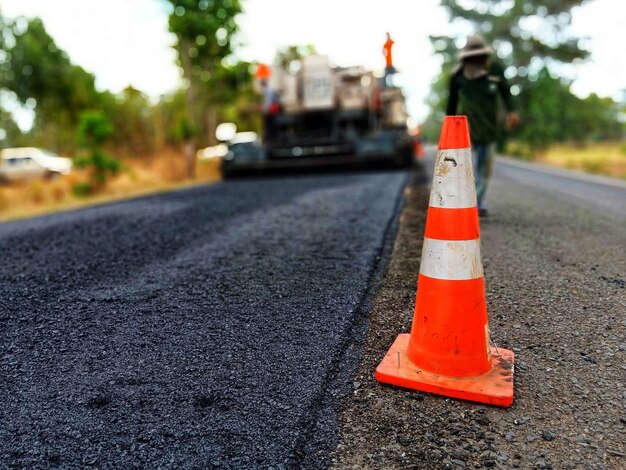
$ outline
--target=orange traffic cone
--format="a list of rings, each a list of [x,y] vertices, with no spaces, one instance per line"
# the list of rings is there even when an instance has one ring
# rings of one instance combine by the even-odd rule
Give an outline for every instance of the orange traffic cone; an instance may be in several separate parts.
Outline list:
[[[414,154],[415,158],[420,159],[424,158],[425,154],[423,145],[420,139],[418,138],[414,140],[413,147]]]
[[[376,370],[375,376],[378,381],[431,393],[506,407],[513,402],[513,352],[490,346],[482,263],[480,253],[480,237],[468,126],[466,116],[450,116],[445,119],[440,139],[433,180],[427,217],[413,323],[411,334],[400,334]]]

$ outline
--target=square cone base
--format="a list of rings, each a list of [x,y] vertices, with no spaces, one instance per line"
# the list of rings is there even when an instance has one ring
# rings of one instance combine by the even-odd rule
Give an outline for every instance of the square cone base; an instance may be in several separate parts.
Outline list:
[[[492,363],[492,369],[484,374],[479,376],[457,378],[437,375],[423,370],[410,361],[406,353],[410,336],[409,334],[400,334],[375,371],[375,377],[378,381],[402,387],[445,396],[484,403],[504,407],[510,406],[513,401],[514,352],[500,348],[491,347]]]

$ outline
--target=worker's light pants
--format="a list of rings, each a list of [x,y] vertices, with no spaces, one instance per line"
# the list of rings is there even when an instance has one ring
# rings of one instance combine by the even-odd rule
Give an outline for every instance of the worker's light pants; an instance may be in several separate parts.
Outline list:
[[[474,170],[477,198],[477,204],[479,208],[485,208],[484,202],[489,180],[493,172],[494,160],[494,143],[472,143],[472,159],[474,163]]]

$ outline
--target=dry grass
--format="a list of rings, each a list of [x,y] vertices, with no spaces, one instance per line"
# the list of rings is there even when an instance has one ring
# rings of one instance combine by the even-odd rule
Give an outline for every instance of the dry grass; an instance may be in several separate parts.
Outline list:
[[[87,180],[86,171],[74,170],[70,175],[50,181],[39,180],[0,185],[0,220],[5,221],[64,210],[172,189],[203,183],[218,181],[221,177],[218,160],[198,161],[196,178],[192,180],[186,178],[184,158],[182,154],[171,151],[165,151],[156,156],[139,160],[123,160],[123,170],[115,177],[111,178],[104,190],[96,194],[85,197],[76,196],[71,189],[76,185]]]
[[[581,170],[586,172],[626,179],[626,143],[616,143],[590,144],[583,148],[566,145],[553,146],[546,152],[542,155],[536,157],[535,161],[555,166],[571,169]]]

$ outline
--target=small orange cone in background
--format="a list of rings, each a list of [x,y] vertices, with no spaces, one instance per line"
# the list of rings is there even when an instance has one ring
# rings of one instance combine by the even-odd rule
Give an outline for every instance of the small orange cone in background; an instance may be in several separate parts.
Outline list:
[[[468,125],[466,116],[448,116],[444,121],[435,168],[428,210],[414,315],[411,334],[400,334],[376,370],[375,376],[378,381],[431,393],[506,407],[510,406],[513,400],[513,352],[490,346],[483,272],[480,250],[480,236]]]
[[[415,158],[420,159],[424,158],[425,156],[424,148],[422,143],[420,139],[417,137],[414,141],[413,145],[413,149]]]

